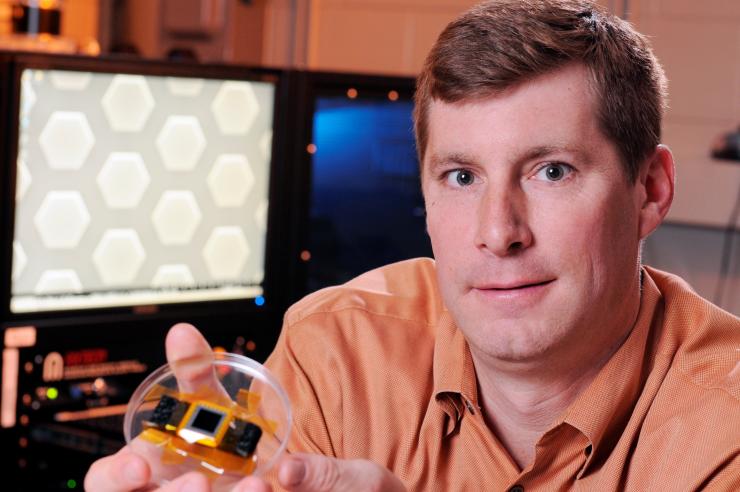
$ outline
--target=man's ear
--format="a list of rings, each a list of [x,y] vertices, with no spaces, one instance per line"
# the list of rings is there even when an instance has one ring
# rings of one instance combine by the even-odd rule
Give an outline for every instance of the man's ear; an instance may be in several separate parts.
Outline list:
[[[649,156],[640,171],[637,186],[643,187],[642,201],[640,209],[639,226],[640,239],[644,239],[659,226],[669,209],[674,195],[674,186],[675,170],[673,157],[671,152],[667,146],[660,144],[655,149],[651,156]]]

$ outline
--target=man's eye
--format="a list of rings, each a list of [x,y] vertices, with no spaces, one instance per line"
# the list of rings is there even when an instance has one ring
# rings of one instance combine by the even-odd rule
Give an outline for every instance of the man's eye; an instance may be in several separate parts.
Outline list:
[[[464,187],[473,184],[474,180],[474,175],[469,171],[463,169],[460,169],[449,172],[447,176],[447,180],[448,184],[458,187]]]
[[[553,182],[560,181],[571,173],[573,169],[570,165],[562,163],[551,163],[544,166],[536,173],[536,177],[539,179],[545,180]]]

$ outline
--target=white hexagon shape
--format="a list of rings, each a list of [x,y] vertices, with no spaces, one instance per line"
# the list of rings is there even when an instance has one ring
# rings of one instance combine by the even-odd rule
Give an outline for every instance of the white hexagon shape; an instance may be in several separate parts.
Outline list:
[[[166,245],[176,245],[187,244],[192,237],[202,217],[200,209],[192,192],[184,190],[165,191],[153,211],[151,218],[160,241]]]
[[[14,241],[13,244],[12,272],[12,280],[17,280],[23,272],[27,264],[28,259],[26,254],[22,246],[19,241]]]
[[[138,205],[144,193],[150,182],[150,176],[141,155],[135,152],[113,152],[108,157],[96,179],[98,185],[106,203],[109,207],[117,209],[133,208]]]
[[[76,247],[90,222],[90,215],[80,193],[76,191],[51,191],[44,198],[34,218],[34,223],[41,237],[43,244],[49,249],[68,249]]]
[[[169,116],[156,140],[156,145],[166,168],[172,171],[189,171],[195,167],[206,145],[206,140],[197,118],[193,116]]]
[[[34,289],[35,294],[58,294],[77,293],[82,291],[82,285],[76,271],[69,269],[63,269],[59,270],[50,270],[44,271]]]
[[[37,97],[32,84],[32,77],[31,70],[25,69],[21,77],[21,98],[20,105],[21,117],[27,116],[37,99]]]
[[[241,206],[244,202],[254,183],[254,176],[248,162],[246,156],[239,154],[224,154],[218,157],[207,179],[207,183],[215,203],[220,207],[234,207]]]
[[[159,267],[151,283],[152,287],[161,288],[171,288],[186,287],[195,285],[195,280],[188,266],[184,264],[167,264]]]
[[[123,285],[130,284],[135,278],[146,257],[145,251],[135,229],[111,229],[106,231],[93,253],[93,262],[102,280],[105,285]]]
[[[25,195],[32,182],[32,177],[23,157],[19,157],[17,167],[16,190],[16,200],[20,201]]]
[[[204,84],[203,79],[193,79],[173,77],[167,77],[166,83],[169,90],[173,95],[191,97],[197,96],[201,91]]]
[[[259,147],[261,154],[266,160],[270,158],[271,154],[272,142],[273,133],[272,129],[267,129],[260,139],[259,143]]]
[[[62,71],[55,70],[50,72],[50,78],[53,86],[59,90],[72,91],[81,91],[86,89],[92,78],[92,74],[88,72]]]
[[[52,114],[40,135],[39,140],[42,150],[48,164],[52,169],[67,170],[75,170],[81,168],[93,146],[95,140],[85,115],[81,112],[57,111]]]
[[[243,268],[250,253],[249,245],[241,229],[234,226],[222,226],[215,228],[207,241],[203,251],[203,257],[209,272],[214,279],[223,280],[237,280]]]
[[[223,83],[212,104],[211,109],[221,132],[228,135],[242,135],[247,133],[259,113],[259,103],[249,82],[242,82],[228,81]]]
[[[119,74],[114,77],[102,99],[102,105],[107,119],[112,129],[121,132],[133,132],[140,131],[144,126],[154,107],[154,100],[149,89],[145,77],[137,75],[125,75]]]
[[[265,199],[260,202],[255,211],[254,217],[258,227],[261,232],[265,232],[267,228],[267,221],[268,201],[269,200]]]

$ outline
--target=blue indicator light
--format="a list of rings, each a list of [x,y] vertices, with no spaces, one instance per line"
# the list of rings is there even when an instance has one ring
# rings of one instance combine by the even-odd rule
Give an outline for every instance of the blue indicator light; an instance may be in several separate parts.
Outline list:
[[[254,301],[257,306],[263,306],[265,303],[265,298],[262,296],[257,296]]]

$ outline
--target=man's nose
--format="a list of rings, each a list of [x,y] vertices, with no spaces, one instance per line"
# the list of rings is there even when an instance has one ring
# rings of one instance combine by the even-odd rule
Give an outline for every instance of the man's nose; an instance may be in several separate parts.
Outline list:
[[[530,247],[533,242],[533,236],[527,220],[527,208],[525,198],[520,190],[503,190],[489,189],[481,199],[478,209],[478,225],[476,237],[476,246],[500,257],[514,255]]]

